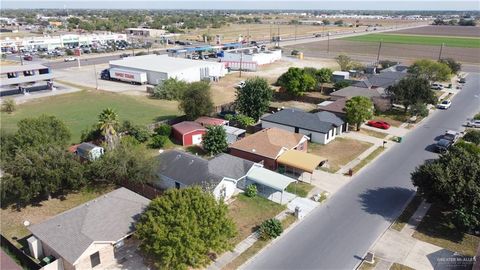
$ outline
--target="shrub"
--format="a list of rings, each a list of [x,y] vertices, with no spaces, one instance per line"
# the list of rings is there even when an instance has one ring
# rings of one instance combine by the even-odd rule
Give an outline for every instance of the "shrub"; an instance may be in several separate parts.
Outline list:
[[[475,144],[480,145],[480,131],[476,130],[468,130],[464,136],[463,139],[466,141],[471,142]]]
[[[425,103],[417,103],[415,104],[410,106],[409,110],[411,115],[417,116],[426,117],[429,115],[429,111]]]
[[[181,80],[177,80],[176,78],[170,78],[166,80],[161,84],[155,86],[152,95],[152,97],[160,99],[173,100],[179,100],[188,87],[190,85],[186,82]]]
[[[81,132],[81,141],[83,142],[98,141],[102,139],[103,137],[101,130],[96,126],[98,125],[93,125],[89,128],[87,128]]]
[[[271,219],[265,220],[261,225],[259,230],[260,234],[260,237],[265,240],[272,239],[278,237],[283,231],[283,227],[281,223],[278,219],[273,218]]]
[[[2,111],[9,113],[11,113],[15,111],[16,109],[16,105],[15,100],[11,99],[5,99],[2,103]]]
[[[160,148],[164,146],[168,140],[168,138],[167,136],[159,135],[154,135],[153,137],[152,135],[151,141],[149,145],[152,148]]]
[[[476,120],[480,120],[480,113],[479,113],[475,115],[474,118]]]
[[[346,87],[350,86],[352,83],[349,81],[343,80],[341,81],[335,82],[334,87],[334,89],[339,90]]]
[[[71,56],[75,54],[74,53],[71,49],[66,49],[65,52],[67,56]]]
[[[171,132],[171,126],[167,124],[161,124],[161,125],[156,128],[155,128],[154,132],[158,135],[166,136],[170,136]]]
[[[251,184],[247,186],[245,191],[245,195],[249,197],[255,197],[257,194],[257,189],[256,185],[252,184]]]
[[[255,124],[255,120],[251,117],[244,115],[240,114],[236,116],[235,119],[242,128],[246,128],[248,126],[253,125]]]
[[[149,138],[150,137],[150,133],[147,128],[139,125],[134,125],[129,121],[127,120],[123,122],[121,129],[121,131],[125,132],[129,135],[133,137],[138,142],[142,143],[146,142]]]

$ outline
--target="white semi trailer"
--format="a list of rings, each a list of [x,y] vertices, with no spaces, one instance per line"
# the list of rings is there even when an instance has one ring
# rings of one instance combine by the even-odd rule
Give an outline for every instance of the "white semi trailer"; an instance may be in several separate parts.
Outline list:
[[[102,71],[101,76],[102,79],[113,80],[115,80],[127,82],[134,84],[143,84],[147,83],[147,75],[145,72],[135,71],[117,68],[110,68]]]

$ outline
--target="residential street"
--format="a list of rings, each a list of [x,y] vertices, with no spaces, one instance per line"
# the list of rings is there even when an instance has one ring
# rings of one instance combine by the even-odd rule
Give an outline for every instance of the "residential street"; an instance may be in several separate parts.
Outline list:
[[[480,73],[471,73],[467,78],[467,82],[461,91],[453,98],[451,108],[445,111],[437,110],[426,120],[404,137],[403,142],[394,146],[369,166],[364,169],[347,184],[337,192],[324,204],[315,210],[298,225],[265,250],[242,268],[247,269],[353,269],[360,263],[361,259],[374,243],[386,230],[390,224],[401,212],[414,190],[410,180],[410,174],[416,166],[428,159],[436,158],[436,154],[428,151],[435,142],[435,138],[441,135],[448,129],[464,129],[462,125],[468,117],[471,117],[480,110]]]

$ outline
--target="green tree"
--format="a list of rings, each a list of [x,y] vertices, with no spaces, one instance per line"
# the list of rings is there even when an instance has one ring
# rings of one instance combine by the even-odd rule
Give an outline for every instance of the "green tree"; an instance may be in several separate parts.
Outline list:
[[[480,145],[480,130],[468,130],[465,134],[463,138],[466,141],[471,142],[477,145]]]
[[[155,128],[154,132],[159,135],[168,136],[166,137],[170,136],[171,132],[172,129],[170,125],[166,124],[161,124],[161,125],[156,128]]]
[[[453,75],[454,74],[459,74],[457,73],[461,71],[461,63],[460,63],[456,61],[452,58],[443,58],[445,59],[440,59],[439,62],[447,65],[450,69]]]
[[[422,59],[414,62],[414,64],[409,67],[408,72],[412,74],[413,76],[426,79],[430,81],[446,81],[450,79],[452,71],[448,65],[443,63],[427,59]]]
[[[321,91],[323,92],[323,88],[325,83],[330,83],[331,81],[332,76],[333,72],[331,69],[327,68],[320,68],[322,69],[318,69],[315,74],[317,83],[319,83],[321,87]]]
[[[412,174],[412,180],[419,194],[430,202],[446,205],[452,212],[453,222],[460,228],[465,230],[479,228],[480,224],[480,154],[470,151],[466,148],[453,145],[446,154],[441,155],[439,159],[420,165]]]
[[[221,201],[216,201],[212,194],[203,191],[198,187],[189,187],[182,189],[170,189],[163,195],[153,200],[142,215],[136,226],[135,236],[141,241],[140,248],[151,257],[159,269],[181,269],[198,268],[206,266],[210,261],[208,254],[212,252],[220,253],[233,247],[230,240],[236,235],[235,225],[228,215],[228,207]]]
[[[255,124],[256,122],[254,119],[254,118],[241,114],[237,114],[234,119],[238,124],[241,128],[247,128],[247,127]]]
[[[267,111],[269,105],[272,98],[273,91],[266,80],[262,78],[256,77],[255,78],[247,79],[244,87],[236,90],[236,101],[237,109],[240,113],[252,118],[256,121],[260,118],[265,111]]]
[[[140,143],[144,143],[145,142],[149,139],[150,135],[150,133],[146,127],[138,125],[134,125],[131,121],[125,120],[120,128],[121,132],[127,134],[135,139]]]
[[[207,82],[196,82],[189,84],[189,87],[185,91],[180,100],[179,109],[183,111],[186,115],[187,119],[194,120],[200,116],[209,115],[213,110],[213,103],[211,97],[210,88],[210,84]]]
[[[369,119],[373,118],[373,106],[372,102],[369,98],[361,96],[356,96],[347,101],[345,105],[346,117],[347,122],[356,125],[356,129],[359,130],[362,123]]]
[[[126,135],[120,142],[115,149],[108,151],[99,159],[90,163],[88,168],[90,179],[100,183],[119,183],[123,181],[128,181],[136,183],[148,183],[156,179],[155,171],[157,164],[157,160],[151,156],[145,146],[140,144],[135,140]]]
[[[183,94],[188,87],[188,83],[182,80],[179,80],[175,78],[169,78],[162,83],[155,86],[152,95],[152,97],[160,99],[173,100],[180,100]]]
[[[348,71],[350,68],[352,63],[352,59],[348,56],[344,54],[341,54],[334,58],[340,67],[341,70],[344,71]]]
[[[149,146],[150,148],[157,149],[164,147],[167,142],[169,138],[167,136],[163,135],[156,134],[152,136]]]
[[[203,136],[202,143],[204,148],[206,152],[213,156],[223,152],[227,150],[228,146],[227,139],[227,135],[225,129],[221,126],[208,126],[206,132]]]
[[[100,129],[105,139],[107,146],[109,150],[113,150],[118,143],[118,139],[117,130],[119,127],[119,122],[117,113],[111,108],[106,108],[100,113],[98,117],[99,119],[97,125],[98,129]]]
[[[259,229],[260,235],[262,239],[266,240],[278,237],[283,231],[283,227],[281,222],[278,219],[274,218],[270,218],[272,219],[265,220],[261,225]]]
[[[424,78],[412,77],[405,77],[399,81],[396,85],[391,86],[386,89],[386,93],[392,96],[395,102],[398,102],[404,106],[404,112],[407,113],[410,105],[415,104],[422,103],[431,104],[435,104],[437,100],[435,93],[430,88],[430,84],[428,80]]]
[[[54,116],[41,115],[41,116],[34,118],[27,118],[20,120],[17,124],[18,129],[15,135],[15,140],[18,148],[37,147],[48,145],[56,145],[64,147],[69,143],[71,137],[71,133],[63,122]]]
[[[417,103],[410,106],[409,111],[412,116],[417,116],[426,117],[429,115],[429,111],[425,103]]]
[[[296,97],[302,96],[306,92],[314,88],[316,84],[316,81],[314,77],[306,72],[302,68],[290,67],[288,71],[281,75],[278,79],[277,83],[284,88],[287,92]]]
[[[257,190],[257,186],[254,184],[250,184],[246,187],[245,191],[245,195],[248,197],[254,197],[256,196],[258,191]]]
[[[11,99],[5,99],[2,103],[2,111],[6,112],[10,114],[14,112],[16,109],[16,105],[15,100]]]
[[[340,80],[342,81],[335,82],[334,85],[334,89],[338,90],[341,89],[345,88],[351,85],[352,83],[350,81],[346,80]]]

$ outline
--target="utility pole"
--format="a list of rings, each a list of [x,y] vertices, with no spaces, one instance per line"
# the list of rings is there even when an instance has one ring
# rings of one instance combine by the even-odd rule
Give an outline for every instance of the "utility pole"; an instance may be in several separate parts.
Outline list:
[[[277,46],[280,47],[280,22],[277,27]]]
[[[96,65],[94,63],[94,74],[95,78],[96,88],[94,89],[98,90],[98,78],[96,69]]]
[[[243,50],[241,50],[240,65],[239,72],[240,70],[239,75],[240,79],[242,75],[242,71],[243,57]]]
[[[23,62],[23,56],[21,52],[21,50],[22,49],[18,48],[18,52],[22,67],[24,63]]]
[[[270,39],[269,43],[272,42],[272,23],[270,23]]]
[[[382,45],[383,39],[382,39],[379,44],[377,55],[377,59],[376,63],[378,66],[380,54]]]
[[[440,49],[438,60],[441,60],[442,59],[442,55],[444,44],[445,43],[442,43]]]
[[[329,54],[330,42],[330,36],[331,35],[327,34],[327,54]]]
[[[295,24],[295,36],[294,40],[297,40],[297,25],[298,25],[296,21]]]

